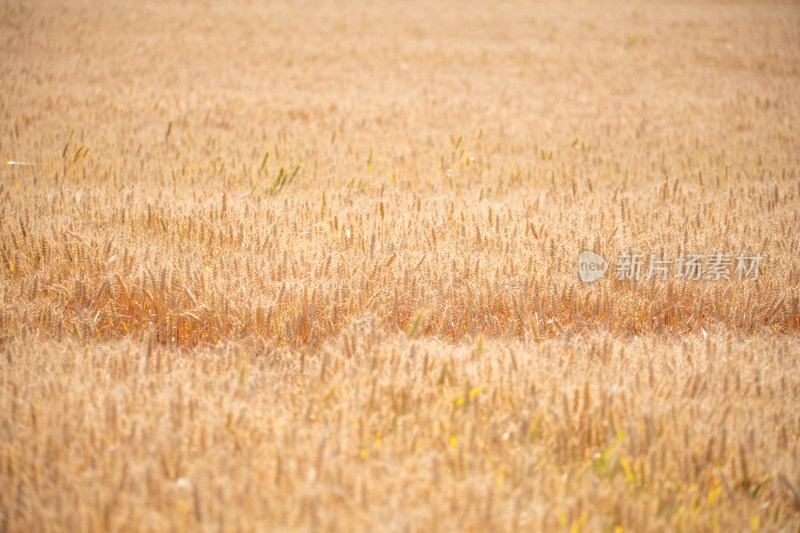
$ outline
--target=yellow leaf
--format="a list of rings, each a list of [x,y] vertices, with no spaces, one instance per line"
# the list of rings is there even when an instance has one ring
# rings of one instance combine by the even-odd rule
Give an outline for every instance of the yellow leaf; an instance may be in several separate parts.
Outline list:
[[[485,389],[485,387],[481,386],[482,387],[478,387],[470,389],[469,394],[469,398],[472,399]]]
[[[13,261],[9,259],[8,263],[9,265],[10,270],[13,275],[14,272],[14,265]]]
[[[457,438],[455,435],[451,435],[449,439],[449,443],[451,447],[455,447],[457,443]]]
[[[714,501],[715,497],[719,492],[721,490],[721,486],[717,485],[717,486],[710,489],[707,497],[707,501],[709,505],[712,505]]]
[[[759,515],[755,515],[751,520],[750,526],[751,530],[751,531],[755,532],[758,531],[760,524],[760,519]]]
[[[336,386],[334,385],[329,388],[324,395],[322,400],[323,402],[327,401],[330,397],[335,391],[336,390]]]
[[[633,483],[635,479],[629,462],[625,457],[621,457],[619,461],[622,467],[629,482]]]
[[[557,505],[555,510],[556,510],[557,517],[559,522],[562,526],[566,526],[567,522],[567,518],[565,514],[561,508]]]
[[[577,533],[579,532],[581,527],[586,521],[587,520],[587,516],[585,512],[583,512],[580,516],[577,521],[572,524],[570,529],[570,533]]]

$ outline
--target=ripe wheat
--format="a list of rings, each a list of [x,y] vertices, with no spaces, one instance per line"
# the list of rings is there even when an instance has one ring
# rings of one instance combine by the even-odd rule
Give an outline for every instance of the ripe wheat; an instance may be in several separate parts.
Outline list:
[[[395,5],[310,6],[194,3],[125,6],[48,2],[0,6],[2,96],[0,106],[0,433],[0,530],[9,531],[403,530],[684,531],[796,530],[800,525],[800,219],[798,10],[790,5],[585,6],[586,15],[561,4],[489,8],[476,2]],[[666,257],[732,255],[729,279],[682,278],[618,279],[613,259],[627,254]],[[588,249],[612,263],[602,280],[582,284],[576,261]],[[733,272],[737,255],[763,256],[757,279]]]

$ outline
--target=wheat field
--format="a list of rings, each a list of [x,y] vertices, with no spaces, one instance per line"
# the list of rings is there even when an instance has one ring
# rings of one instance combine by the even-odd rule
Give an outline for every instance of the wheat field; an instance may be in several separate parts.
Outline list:
[[[0,0],[0,293],[0,531],[55,531],[800,531],[800,37],[800,6],[795,2],[596,3],[378,2],[308,3]],[[589,284],[580,281],[579,255],[588,250],[607,260],[605,276]],[[623,268],[625,258],[640,262],[641,271]]]

